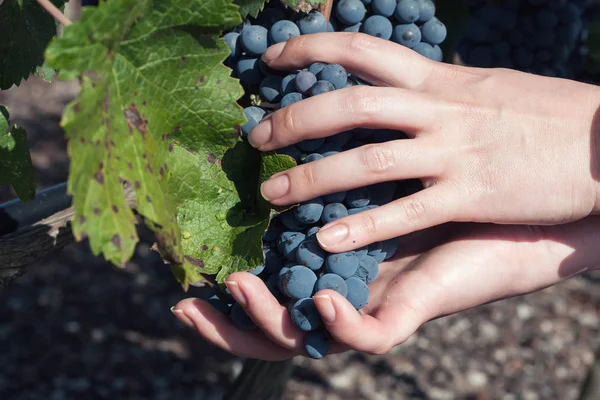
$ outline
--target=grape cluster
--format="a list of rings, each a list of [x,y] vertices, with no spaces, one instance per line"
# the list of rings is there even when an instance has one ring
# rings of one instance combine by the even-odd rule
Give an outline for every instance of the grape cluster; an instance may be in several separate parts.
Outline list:
[[[393,40],[435,60],[442,60],[442,53],[438,45],[446,38],[446,28],[435,16],[435,4],[430,0],[339,0],[334,3],[333,16],[329,22],[318,10],[305,14],[294,14],[274,1],[255,19],[249,19],[236,29],[223,36],[231,51],[227,63],[244,86],[247,93],[254,94],[254,105],[243,109],[248,121],[240,128],[245,139],[267,114],[267,109],[274,110],[288,106],[303,99],[352,86],[369,84],[349,73],[343,66],[316,62],[303,70],[289,71],[277,71],[268,67],[260,58],[269,45],[285,41],[298,35],[329,31],[361,31],[374,36]],[[302,203],[296,207],[280,214],[272,220],[263,238],[264,264],[250,272],[262,278],[272,295],[287,306],[294,325],[300,330],[307,332],[304,349],[312,358],[323,358],[328,352],[329,340],[312,296],[320,290],[333,289],[343,296],[358,310],[366,306],[369,300],[369,285],[377,278],[380,263],[393,257],[399,247],[397,238],[371,244],[357,250],[341,253],[329,253],[320,247],[315,235],[321,227],[340,218],[376,208],[421,189],[419,180],[397,182],[385,182],[341,192],[332,193]],[[294,158],[297,163],[308,163],[368,144],[407,138],[405,134],[398,131],[357,128],[328,137],[306,140],[276,151]],[[253,321],[225,290],[217,289],[206,299],[217,309],[229,315],[235,326],[244,331],[256,328]]]
[[[465,24],[461,41],[457,47],[457,52],[466,64],[478,67],[499,67],[516,69],[541,75],[568,78],[575,78],[582,67],[588,49],[583,43],[587,34],[585,27],[583,15],[589,0],[508,0],[501,2],[493,2],[485,0],[465,0],[470,10],[470,15]]]

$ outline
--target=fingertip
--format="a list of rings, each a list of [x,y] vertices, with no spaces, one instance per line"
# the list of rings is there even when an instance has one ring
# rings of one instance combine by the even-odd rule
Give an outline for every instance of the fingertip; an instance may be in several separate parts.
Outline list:
[[[282,42],[271,46],[264,52],[262,56],[262,60],[268,65],[278,59],[282,53],[285,47],[287,42]]]

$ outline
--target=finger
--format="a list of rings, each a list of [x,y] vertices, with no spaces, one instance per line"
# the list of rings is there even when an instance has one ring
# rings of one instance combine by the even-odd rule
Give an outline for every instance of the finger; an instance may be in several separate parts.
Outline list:
[[[407,197],[402,198],[380,207],[342,218],[324,226],[317,234],[317,239],[322,248],[329,252],[336,253],[352,250],[373,243],[404,235],[447,222],[452,221],[458,207],[458,197],[443,184],[437,184]]]
[[[233,273],[227,279],[226,284],[232,295],[252,319],[263,333],[274,343],[297,354],[305,354],[304,343],[307,333],[299,330],[293,323],[286,307],[280,304],[268,290],[260,278],[248,273]],[[331,341],[329,354],[347,351],[347,347]]]
[[[271,114],[253,129],[248,136],[250,144],[262,151],[274,150],[303,140],[327,137],[340,132],[358,128],[390,129],[403,131],[412,137],[425,130],[430,131],[439,124],[440,117],[446,105],[426,95],[397,88],[355,86],[312,97],[283,108]]]
[[[180,301],[173,309],[173,313],[180,321],[196,331],[208,341],[224,350],[241,357],[255,358],[270,361],[279,361],[294,357],[297,353],[283,348],[270,340],[260,330],[248,332],[242,331],[235,327],[228,317],[215,309],[208,303],[198,299],[191,298]]]
[[[445,66],[422,57],[412,50],[387,40],[384,40],[360,33],[320,33],[309,35],[302,35],[271,47],[263,54],[263,60],[272,68],[285,70],[300,69],[314,62],[322,62],[332,64],[341,64],[352,73],[377,86],[397,86],[412,89],[422,88],[425,84],[430,85],[436,84],[427,78],[433,75],[433,71]]]
[[[305,333],[297,329],[292,322],[290,316],[286,307],[280,304],[277,300],[269,291],[261,279],[249,273],[234,273],[227,278],[226,284],[233,296],[262,331],[275,343],[285,348],[303,353],[303,342]]]
[[[424,138],[396,140],[379,144],[366,145],[315,161],[295,167],[289,170],[274,175],[261,185],[261,193],[264,198],[275,205],[283,205],[294,204],[324,195],[366,186],[378,183],[418,178],[437,177],[443,173],[444,164],[443,160],[446,149],[441,146],[436,146],[429,137]]]
[[[336,342],[355,350],[372,354],[383,354],[388,352],[395,343],[394,333],[387,321],[376,318],[370,315],[361,314],[343,297],[337,292],[330,290],[325,290],[318,293],[314,296],[315,303],[322,317],[328,331]]]

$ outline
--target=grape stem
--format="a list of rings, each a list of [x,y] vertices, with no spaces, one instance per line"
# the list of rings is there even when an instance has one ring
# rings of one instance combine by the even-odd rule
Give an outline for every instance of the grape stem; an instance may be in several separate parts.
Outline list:
[[[49,0],[37,0],[41,7],[42,7],[56,20],[64,26],[68,26],[72,24],[72,21],[68,18]]]
[[[333,6],[333,1],[335,0],[327,0],[327,2],[319,7],[320,9],[319,11],[324,15],[327,21],[328,22],[329,22]]]

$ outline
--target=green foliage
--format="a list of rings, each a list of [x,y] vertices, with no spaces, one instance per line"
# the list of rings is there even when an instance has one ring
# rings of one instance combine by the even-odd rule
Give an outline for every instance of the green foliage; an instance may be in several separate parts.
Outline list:
[[[243,18],[249,15],[255,18],[259,12],[263,10],[265,3],[269,0],[237,0],[233,1],[239,6],[239,12]]]
[[[8,111],[4,106],[0,106],[0,185],[11,185],[21,200],[30,200],[34,197],[36,190],[33,168],[27,139],[25,130],[16,126],[10,128]]]
[[[173,172],[169,176],[169,191],[173,193],[176,199],[178,212],[178,223],[182,230],[184,252],[191,262],[208,274],[218,274],[217,279],[221,284],[231,272],[248,270],[255,267],[263,262],[262,237],[267,227],[271,213],[269,205],[263,200],[258,191],[259,183],[274,173],[295,166],[295,161],[288,156],[274,155],[264,156],[261,164],[261,154],[244,142],[238,141],[235,146],[218,155],[210,153],[192,153],[180,148],[176,149],[177,154],[172,158],[178,162],[170,167]]]
[[[220,35],[221,29],[241,22],[235,6],[227,0],[111,0],[96,8],[86,8],[79,22],[66,28],[63,37],[52,42],[46,52],[47,61],[65,78],[82,77],[82,89],[77,99],[68,106],[63,116],[62,124],[68,135],[71,160],[69,191],[73,194],[76,213],[72,228],[77,239],[88,237],[93,253],[103,255],[116,265],[123,265],[131,256],[138,239],[135,228],[135,218],[127,203],[123,189],[123,182],[128,182],[135,190],[136,209],[156,235],[160,252],[169,263],[185,264],[173,195],[167,188],[167,176],[178,172],[172,168],[184,168],[187,158],[182,158],[181,148],[203,155],[209,152],[218,156],[235,143],[234,127],[245,121],[236,100],[244,93],[237,81],[229,77],[230,70],[221,64],[229,52]],[[184,283],[199,274],[192,265],[186,263]],[[207,174],[216,174],[220,168],[205,161]]]
[[[34,0],[5,0],[0,7],[0,25],[1,29],[0,40],[0,89],[8,89],[14,84],[19,85],[22,79],[25,79],[39,67],[43,65],[43,54],[48,43],[56,33],[56,24],[53,18]],[[54,5],[61,7],[66,0],[53,0]]]

